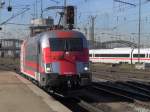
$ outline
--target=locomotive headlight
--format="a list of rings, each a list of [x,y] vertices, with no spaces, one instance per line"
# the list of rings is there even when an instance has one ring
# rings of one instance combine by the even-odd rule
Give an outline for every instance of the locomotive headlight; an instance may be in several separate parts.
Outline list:
[[[48,72],[48,73],[52,71],[52,69],[51,64],[46,64],[46,72]]]
[[[51,68],[47,67],[46,70],[48,72],[52,71],[51,70]]]
[[[88,71],[89,69],[89,63],[83,63],[83,64],[84,69],[83,67],[84,71]]]
[[[84,70],[87,71],[90,69],[88,67],[84,67]]]

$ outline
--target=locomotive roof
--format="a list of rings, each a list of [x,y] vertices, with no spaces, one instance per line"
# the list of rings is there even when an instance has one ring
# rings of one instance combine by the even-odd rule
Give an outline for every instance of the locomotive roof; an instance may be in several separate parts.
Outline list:
[[[80,32],[79,31],[69,30],[51,30],[53,31],[49,31],[41,33],[33,37],[29,38],[25,41],[24,42],[29,44],[33,44],[39,42],[39,40],[42,44],[43,48],[45,47],[49,47],[49,43],[48,39],[51,38],[83,38],[83,42],[84,48],[87,48],[87,44],[85,36]]]
[[[41,33],[35,36],[35,38],[39,38],[47,36],[50,38],[58,38],[59,36],[59,38],[63,37],[67,37],[80,38],[78,37],[83,38],[85,38],[83,34],[81,32],[72,30],[51,30],[53,31],[49,31]]]

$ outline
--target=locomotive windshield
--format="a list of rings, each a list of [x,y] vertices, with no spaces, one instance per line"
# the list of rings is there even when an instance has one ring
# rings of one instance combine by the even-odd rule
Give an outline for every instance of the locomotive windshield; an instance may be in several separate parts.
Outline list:
[[[52,51],[82,51],[83,49],[83,42],[82,38],[68,38],[70,39],[66,38],[52,38],[48,41],[50,41],[50,46]]]

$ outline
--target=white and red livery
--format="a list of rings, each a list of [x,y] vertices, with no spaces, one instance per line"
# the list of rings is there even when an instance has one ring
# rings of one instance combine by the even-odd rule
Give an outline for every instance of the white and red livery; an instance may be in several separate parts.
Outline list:
[[[91,49],[89,52],[90,61],[94,62],[95,63],[99,62],[104,63],[127,63],[131,64],[132,63],[134,64],[138,62],[139,60],[142,63],[150,63],[150,48],[140,48],[140,49],[138,52],[138,49],[136,48],[115,48],[111,49]],[[140,51],[140,54],[139,52]]]

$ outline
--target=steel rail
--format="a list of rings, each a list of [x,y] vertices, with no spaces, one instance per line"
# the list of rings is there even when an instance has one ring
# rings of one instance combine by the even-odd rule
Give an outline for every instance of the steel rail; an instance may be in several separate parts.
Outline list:
[[[129,97],[143,101],[150,101],[150,96],[137,92],[135,92],[128,90],[124,88],[118,87],[116,85],[112,85],[107,83],[108,84],[102,83],[94,83],[93,81],[93,85],[98,86],[98,87],[107,89],[113,92],[116,92],[124,95]]]
[[[146,108],[149,109],[150,109],[150,104],[149,104],[146,102],[140,101],[138,98],[138,100],[134,98],[133,97],[128,95],[121,92],[121,93],[117,91],[115,91],[111,89],[110,89],[110,86],[108,86],[109,88],[105,88],[106,86],[103,85],[102,87],[96,86],[92,86],[93,88],[98,90],[101,91],[107,92],[109,94],[123,98],[131,102],[132,103],[133,103],[137,106],[141,106]]]
[[[109,89],[101,88],[96,86],[92,86],[92,88],[100,91],[103,91],[112,95],[114,95],[124,99],[128,101],[133,103],[134,101],[134,99],[130,97],[126,96],[122,94],[111,91]]]
[[[142,87],[140,87],[132,83],[124,82],[119,81],[115,83],[120,84],[124,86],[131,87],[132,90],[132,88],[137,90],[143,93],[143,91],[145,95],[146,94],[150,96],[150,90],[148,90]]]
[[[148,90],[149,92],[150,90],[150,85],[145,83],[146,84],[144,84],[140,82],[134,81],[136,82],[128,81],[127,81],[129,84],[136,85],[142,88],[144,88]]]
[[[82,100],[81,99],[79,103],[78,103],[81,107],[86,109],[87,110],[89,111],[87,112],[105,112],[96,107]]]

